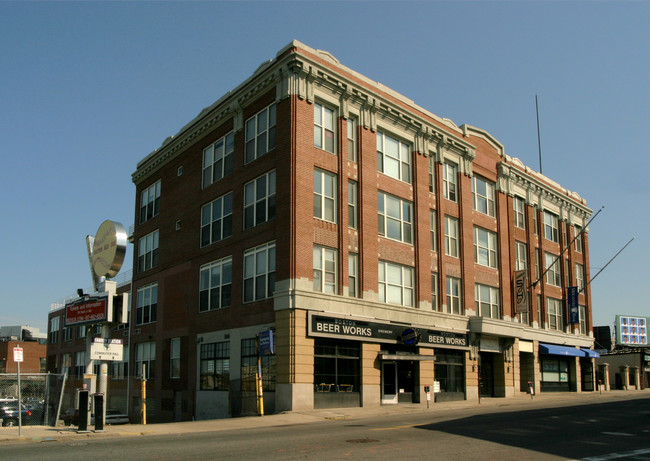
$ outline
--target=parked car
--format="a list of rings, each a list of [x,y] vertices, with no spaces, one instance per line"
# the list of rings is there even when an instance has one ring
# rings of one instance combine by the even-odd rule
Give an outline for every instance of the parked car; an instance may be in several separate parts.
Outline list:
[[[3,426],[14,426],[19,424],[18,401],[17,399],[2,399],[0,402],[0,418]],[[20,405],[21,411],[21,415],[20,419],[22,424],[27,425],[31,423],[32,412],[22,404]]]
[[[44,401],[36,398],[23,398],[23,404],[27,409],[31,411],[31,416],[30,418],[31,424],[36,425],[44,424],[45,410],[45,405]]]
[[[129,416],[116,409],[107,409],[106,412],[105,425],[110,425],[129,424]],[[94,415],[91,415],[91,425],[95,425],[95,420]]]

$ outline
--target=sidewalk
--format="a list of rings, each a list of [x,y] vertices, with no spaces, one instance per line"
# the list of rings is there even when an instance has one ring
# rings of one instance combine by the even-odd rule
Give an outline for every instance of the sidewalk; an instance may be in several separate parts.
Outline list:
[[[104,427],[104,431],[94,431],[94,427],[90,425],[87,432],[78,432],[76,426],[23,426],[20,431],[18,427],[0,427],[0,442],[45,442],[61,440],[75,440],[91,438],[158,435],[218,431],[262,427],[304,424],[326,420],[350,420],[387,415],[429,412],[436,415],[444,414],[448,417],[453,417],[454,413],[472,411],[477,413],[534,409],[563,406],[604,403],[645,398],[650,398],[650,389],[625,391],[617,390],[608,392],[562,393],[541,394],[532,399],[527,395],[505,398],[483,398],[479,404],[478,400],[437,403],[431,402],[429,409],[424,404],[400,405],[389,405],[366,408],[357,407],[350,408],[296,411],[269,415],[210,420],[155,424],[130,424]]]

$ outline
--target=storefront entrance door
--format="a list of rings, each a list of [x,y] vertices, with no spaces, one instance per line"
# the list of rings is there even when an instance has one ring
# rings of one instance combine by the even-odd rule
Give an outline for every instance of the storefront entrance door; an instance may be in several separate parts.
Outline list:
[[[384,361],[382,364],[381,384],[382,388],[381,403],[384,404],[398,404],[397,375],[397,363],[395,362]]]

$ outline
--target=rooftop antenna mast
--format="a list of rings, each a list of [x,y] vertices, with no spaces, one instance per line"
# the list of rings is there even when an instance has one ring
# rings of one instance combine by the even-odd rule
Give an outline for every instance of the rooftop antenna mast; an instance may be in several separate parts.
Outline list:
[[[539,117],[538,102],[538,98],[536,94],[535,98],[536,104],[537,127],[538,141],[539,163],[539,170],[540,174],[543,174],[542,167],[542,158],[541,143],[540,126]]]

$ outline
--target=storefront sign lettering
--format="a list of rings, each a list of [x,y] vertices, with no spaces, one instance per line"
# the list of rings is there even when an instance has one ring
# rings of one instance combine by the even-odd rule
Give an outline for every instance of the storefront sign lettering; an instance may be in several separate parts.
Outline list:
[[[462,348],[468,347],[468,339],[466,333],[432,330],[420,328],[414,328],[382,323],[332,317],[310,313],[309,320],[309,336],[337,337],[351,339],[365,338],[375,340],[380,342],[411,345],[416,345],[427,347],[439,347]]]

